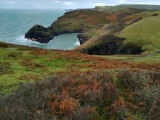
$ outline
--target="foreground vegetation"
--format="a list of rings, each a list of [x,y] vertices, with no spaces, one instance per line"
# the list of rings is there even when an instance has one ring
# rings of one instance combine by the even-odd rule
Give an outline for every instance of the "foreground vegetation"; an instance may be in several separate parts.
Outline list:
[[[54,50],[46,50],[38,48],[15,45],[4,43],[0,43],[0,120],[29,120],[33,119],[38,120],[106,120],[160,120],[160,52],[159,29],[158,25],[160,24],[159,19],[160,11],[148,11],[140,9],[126,8],[124,9],[125,6],[116,6],[114,10],[112,7],[98,7],[93,10],[77,10],[68,12],[53,23],[50,27],[46,28],[38,25],[33,27],[31,30],[32,34],[31,38],[35,38],[34,34],[41,40],[49,36],[53,37],[52,34],[53,30],[55,36],[63,33],[78,32],[85,32],[79,36],[82,40],[82,45],[70,51]],[[120,11],[112,12],[103,12],[110,9],[114,11],[118,9]],[[79,51],[93,55],[84,54],[77,51]],[[150,9],[155,6],[146,7]],[[142,5],[138,7],[145,7]],[[42,34],[41,38],[38,37]]]
[[[17,91],[8,96],[2,98],[0,104],[0,113],[1,119],[13,119],[17,120],[19,119],[24,120],[37,119],[41,120],[60,119],[83,120],[93,120],[120,119],[124,120],[125,119],[133,120],[134,119],[138,120],[147,119],[154,119],[158,120],[160,117],[160,95],[159,97],[160,89],[159,81],[160,79],[160,73],[147,71],[135,71],[124,69],[113,71],[109,71],[105,69],[99,70],[92,70],[85,72],[76,72],[72,73],[68,72],[66,73],[60,72],[42,81],[34,83],[27,84],[23,84],[19,87]]]
[[[158,52],[149,56],[144,55],[122,56],[118,55],[114,56],[93,56],[73,51],[47,50],[14,45],[4,43],[0,43],[0,56],[1,54],[0,63],[0,90],[1,94],[0,103],[0,119],[13,119],[17,120],[19,119],[24,120],[37,119],[41,120],[48,119],[71,119],[75,120],[112,119],[159,119],[160,106],[159,105],[159,95],[160,89],[159,85],[160,75],[160,64],[159,62],[160,56]],[[147,60],[153,61],[151,63]]]

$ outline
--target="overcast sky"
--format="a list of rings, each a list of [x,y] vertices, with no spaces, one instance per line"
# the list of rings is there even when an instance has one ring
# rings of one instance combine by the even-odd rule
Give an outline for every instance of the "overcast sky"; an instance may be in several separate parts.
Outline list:
[[[28,9],[59,9],[67,9],[84,8],[92,8],[96,6],[116,5],[119,4],[155,4],[160,5],[160,0],[0,0],[0,8],[10,8]]]

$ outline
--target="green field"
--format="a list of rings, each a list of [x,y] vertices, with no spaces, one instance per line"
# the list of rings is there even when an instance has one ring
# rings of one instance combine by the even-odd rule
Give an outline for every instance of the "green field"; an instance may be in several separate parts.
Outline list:
[[[160,20],[160,15],[159,17],[160,11],[156,11],[154,12],[148,12],[140,14],[143,18],[144,17],[143,19],[133,24],[126,27],[120,32],[119,36],[121,37],[125,37],[126,39],[125,43],[131,42],[138,45],[142,46],[142,49],[146,51],[155,50],[157,51],[160,47],[160,26],[159,28],[160,23],[159,18]],[[154,14],[159,14],[156,16],[150,16]]]

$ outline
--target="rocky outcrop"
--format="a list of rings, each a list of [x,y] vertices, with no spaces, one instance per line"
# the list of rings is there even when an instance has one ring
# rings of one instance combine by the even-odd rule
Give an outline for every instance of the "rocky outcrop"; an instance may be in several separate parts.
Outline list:
[[[33,41],[35,41],[41,43],[47,43],[51,40],[56,36],[63,34],[74,33],[81,33],[82,31],[81,29],[77,29],[67,30],[68,29],[63,30],[59,29],[59,31],[54,30],[56,31],[54,31],[51,27],[46,28],[41,25],[36,25],[34,26],[25,34],[25,38],[29,39]]]
[[[82,34],[78,34],[80,35],[77,35],[77,37],[79,40],[80,44],[82,44],[88,40],[88,37]]]
[[[27,38],[33,41],[39,42],[42,43],[47,43],[54,38],[54,33],[50,30],[40,25],[36,25],[34,26],[25,34],[25,38]]]
[[[54,31],[49,27],[50,28],[46,28],[40,25],[36,25],[34,26],[25,34],[25,38],[29,39],[33,41],[35,41],[41,43],[47,43],[51,40],[56,36],[63,34],[74,33],[81,33],[82,31],[81,29],[77,30],[79,29],[67,30],[61,30],[61,29],[58,31]]]

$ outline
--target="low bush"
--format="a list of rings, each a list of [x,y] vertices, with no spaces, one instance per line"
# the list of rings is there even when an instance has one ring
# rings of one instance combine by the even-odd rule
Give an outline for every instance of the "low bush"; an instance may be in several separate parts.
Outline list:
[[[83,72],[72,72],[74,73],[66,72],[60,72],[42,81],[38,81],[34,83],[22,84],[15,93],[13,93],[0,99],[0,119],[9,120],[7,119],[18,120],[28,120],[32,119],[45,120],[56,120],[60,119],[79,120],[94,120],[119,119],[123,120],[128,119],[137,119],[139,115],[143,119],[154,119],[158,120],[160,117],[159,115],[160,111],[160,95],[159,97],[160,90],[160,86],[158,82],[156,82],[160,80],[157,76],[159,76],[159,73],[152,73],[148,71],[137,71],[125,70],[123,69],[113,72],[104,69],[98,70]],[[113,76],[116,72],[117,76]]]

